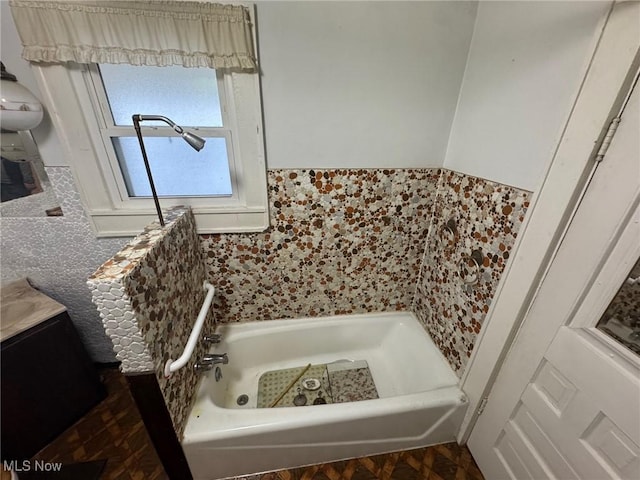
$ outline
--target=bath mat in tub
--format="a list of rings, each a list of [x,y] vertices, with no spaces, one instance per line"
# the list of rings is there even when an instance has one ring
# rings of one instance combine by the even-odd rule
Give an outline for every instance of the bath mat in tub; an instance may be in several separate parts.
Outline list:
[[[342,361],[326,365],[332,394],[333,403],[340,403],[358,401],[379,398],[377,390],[372,376],[366,361]]]
[[[296,406],[295,397],[301,394],[307,399],[305,405],[313,405],[319,396],[327,403],[342,403],[379,398],[375,384],[367,363],[365,360],[355,361],[343,360],[328,364],[312,365],[305,371],[306,366],[265,372],[260,378],[259,382],[257,404],[257,408],[270,408],[275,401],[274,407]],[[304,379],[318,379],[320,385],[318,389],[310,390],[304,387]]]
[[[295,406],[294,399],[298,394],[298,388],[303,392],[307,399],[307,404],[311,406],[320,391],[327,403],[331,403],[331,396],[329,390],[329,383],[326,366],[327,365],[321,364],[319,365],[311,365],[301,377],[273,407],[282,407]],[[270,371],[265,373],[260,377],[259,382],[257,404],[257,408],[269,408],[272,404],[292,382],[305,370],[306,366]],[[319,380],[321,385],[319,389],[314,391],[303,389],[301,382],[308,378],[314,378]]]

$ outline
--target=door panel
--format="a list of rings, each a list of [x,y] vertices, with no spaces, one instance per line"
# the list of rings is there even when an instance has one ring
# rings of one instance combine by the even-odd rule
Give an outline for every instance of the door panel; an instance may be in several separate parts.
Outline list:
[[[640,382],[631,370],[616,362],[600,348],[599,342],[581,331],[564,327],[559,332],[546,355],[541,370],[533,382],[528,385],[522,397],[522,402],[531,418],[530,422],[524,422],[516,416],[517,421],[522,423],[522,430],[532,439],[530,444],[539,450],[549,442],[557,455],[556,459],[546,451],[541,456],[547,459],[558,478],[575,478],[567,471],[567,467],[576,471],[580,479],[636,478],[640,468],[638,461],[640,433]],[[544,440],[540,440],[540,431],[544,432]],[[553,388],[547,388],[550,382]]]
[[[594,479],[640,479],[640,357],[598,330],[596,324],[640,255],[640,146],[637,135],[640,130],[640,89],[636,88],[631,97],[617,133],[605,158],[596,171],[511,349],[490,394],[487,405],[470,436],[469,447],[487,479]]]
[[[557,473],[558,478],[570,480],[574,479],[579,480],[580,476],[572,467],[549,436],[545,432],[545,428],[541,425],[527,406],[522,403],[517,410],[513,420],[523,434],[526,432],[526,435],[529,439],[530,444],[535,445],[542,459],[548,459],[548,463],[553,464]],[[550,473],[546,478],[553,478],[553,474]]]
[[[615,423],[626,426],[635,432],[634,437],[640,444],[640,381],[637,368],[616,361],[600,341],[581,329],[562,327],[544,357],[557,368],[576,386],[577,390],[586,395],[601,407]]]
[[[496,454],[508,478],[522,479],[526,478],[593,479],[639,478],[640,469],[640,381],[634,372],[613,361],[589,335],[574,329],[563,327],[554,340],[538,372],[526,388],[510,419],[506,423],[495,447]]]

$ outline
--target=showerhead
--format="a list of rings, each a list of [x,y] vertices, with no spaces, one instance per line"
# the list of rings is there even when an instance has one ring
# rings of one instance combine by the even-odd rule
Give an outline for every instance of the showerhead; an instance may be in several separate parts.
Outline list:
[[[168,118],[164,116],[156,115],[151,115],[133,114],[132,119],[133,125],[138,139],[149,182],[159,221],[161,226],[165,225],[157,193],[155,187],[143,140],[142,131],[140,127],[140,122],[145,121],[161,121],[169,125],[193,148],[199,152],[204,147],[205,143],[204,139],[192,133],[184,131],[184,129]]]
[[[199,151],[203,148],[206,143],[204,139],[190,132],[184,131],[181,134],[182,138],[192,147],[197,151]]]

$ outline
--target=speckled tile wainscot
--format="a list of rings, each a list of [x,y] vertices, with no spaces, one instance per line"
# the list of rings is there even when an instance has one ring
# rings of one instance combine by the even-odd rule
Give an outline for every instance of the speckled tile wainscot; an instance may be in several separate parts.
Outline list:
[[[202,236],[207,262],[209,280],[220,290],[215,303],[218,317],[223,322],[262,320],[409,309],[414,293],[430,221],[439,171],[432,169],[390,169],[330,170],[288,169],[268,171],[268,179],[271,225],[266,232],[247,234],[219,234]]]
[[[462,375],[489,307],[528,207],[529,192],[467,175],[445,170],[440,181],[433,214],[433,223],[427,243],[426,252],[412,308],[459,376]],[[474,250],[479,250],[481,263],[476,282],[468,285],[464,282],[460,272],[460,264],[469,258]],[[451,220],[455,223],[454,234],[444,226]]]
[[[88,281],[108,334],[112,340],[124,373],[155,372],[178,436],[182,434],[196,389],[197,376],[192,367],[205,351],[205,345],[200,342],[187,365],[168,378],[164,377],[163,370],[167,359],[176,359],[181,355],[204,299],[205,264],[201,244],[196,232],[195,219],[190,209],[174,208],[165,213],[166,226],[162,228],[155,221],[115,256],[104,264]],[[213,318],[211,313],[205,322],[204,333],[212,327]]]

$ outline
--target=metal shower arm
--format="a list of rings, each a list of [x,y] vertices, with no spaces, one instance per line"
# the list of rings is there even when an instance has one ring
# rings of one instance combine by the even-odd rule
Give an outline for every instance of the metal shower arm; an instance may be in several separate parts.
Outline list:
[[[134,123],[134,125],[140,122],[145,121],[161,121],[171,126],[177,133],[182,134],[184,130],[178,125],[167,117],[159,115],[148,115],[136,114],[132,116]]]
[[[161,121],[169,125],[193,148],[197,151],[201,151],[205,144],[204,139],[190,132],[187,132],[181,127],[167,117],[159,115],[152,115],[134,114],[132,117],[133,124],[139,143],[144,163],[159,221],[161,226],[165,225],[153,179],[146,151],[140,126],[140,122],[145,121]]]

